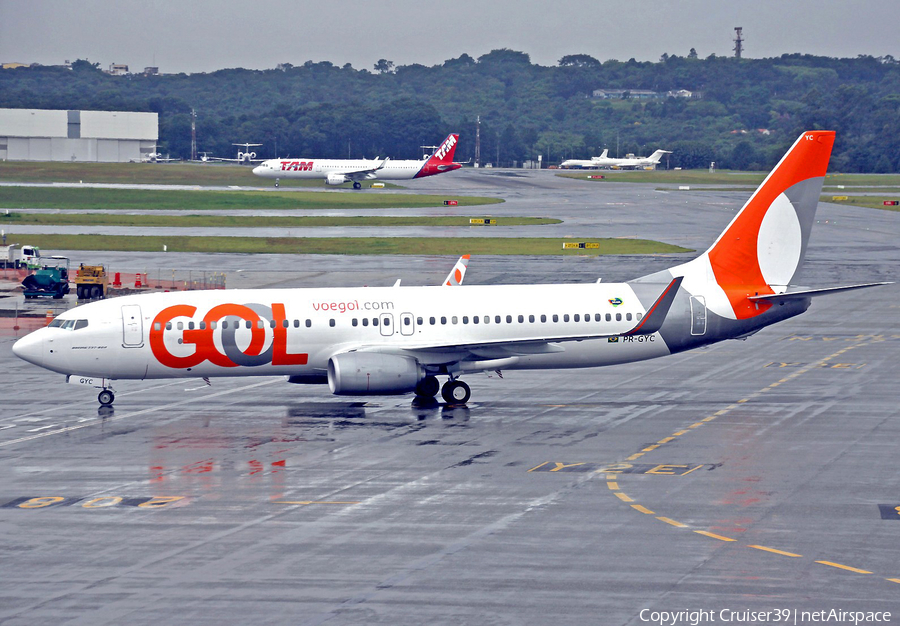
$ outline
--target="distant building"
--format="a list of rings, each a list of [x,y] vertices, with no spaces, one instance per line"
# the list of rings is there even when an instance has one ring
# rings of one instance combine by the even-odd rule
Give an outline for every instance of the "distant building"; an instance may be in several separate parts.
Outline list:
[[[113,75],[127,75],[129,72],[129,66],[126,64],[120,64],[112,63],[109,67],[108,74]]]
[[[147,160],[150,154],[155,153],[158,139],[158,113],[19,109],[0,109],[0,160],[23,161],[125,162]]]
[[[694,92],[684,89],[668,91],[669,92],[658,92],[650,90],[634,89],[595,89],[592,94],[592,98],[603,99],[630,99],[639,100],[662,99],[669,97],[682,98],[699,98],[699,92]]]
[[[143,74],[147,76],[154,75],[159,75],[159,69],[160,68],[156,67],[149,66],[144,68],[143,73]]]
[[[16,62],[11,62],[7,63],[1,63],[0,68],[5,69],[12,69],[24,67],[30,67],[30,65]]]

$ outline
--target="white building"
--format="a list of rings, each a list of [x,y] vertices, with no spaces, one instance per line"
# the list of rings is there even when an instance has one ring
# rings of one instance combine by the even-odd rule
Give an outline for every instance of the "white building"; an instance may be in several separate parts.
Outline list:
[[[151,153],[155,153],[158,136],[158,114],[141,112],[76,111],[29,109],[0,109],[0,160],[31,161],[122,162],[146,160]]]

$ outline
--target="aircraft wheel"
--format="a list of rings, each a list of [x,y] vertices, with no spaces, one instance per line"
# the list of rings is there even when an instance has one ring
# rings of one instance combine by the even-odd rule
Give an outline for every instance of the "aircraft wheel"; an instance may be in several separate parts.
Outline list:
[[[433,376],[426,376],[417,384],[415,390],[416,396],[424,398],[432,398],[436,396],[440,389],[440,385],[438,379]]]
[[[471,395],[470,387],[462,381],[458,380],[453,380],[446,383],[443,387],[441,392],[444,399],[447,403],[457,405],[466,404]]]
[[[362,187],[361,183],[359,182],[354,182],[353,184],[353,188],[357,190],[361,189]]]
[[[98,395],[98,400],[102,406],[110,406],[113,404],[115,397],[113,391],[108,389],[103,389]]]

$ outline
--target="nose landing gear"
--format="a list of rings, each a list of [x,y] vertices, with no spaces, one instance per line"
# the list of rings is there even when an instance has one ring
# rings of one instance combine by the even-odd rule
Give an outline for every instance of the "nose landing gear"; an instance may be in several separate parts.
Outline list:
[[[115,397],[114,392],[110,389],[103,389],[98,395],[98,400],[100,404],[104,407],[111,407],[114,401]]]

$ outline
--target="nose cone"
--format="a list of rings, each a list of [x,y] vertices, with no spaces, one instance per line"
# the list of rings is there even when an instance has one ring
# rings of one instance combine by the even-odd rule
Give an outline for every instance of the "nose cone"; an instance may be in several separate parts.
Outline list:
[[[255,167],[254,167],[252,171],[254,175],[262,176],[264,171],[266,170],[266,168],[265,164],[262,164]]]
[[[43,340],[41,330],[29,334],[15,342],[12,348],[13,353],[20,358],[31,363],[39,366],[43,366]]]

